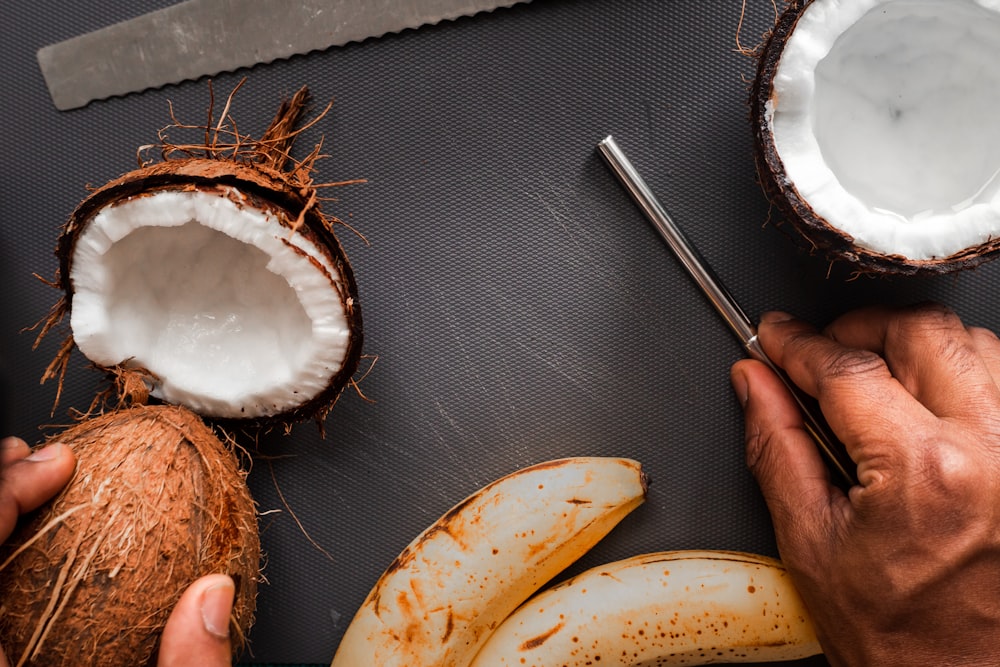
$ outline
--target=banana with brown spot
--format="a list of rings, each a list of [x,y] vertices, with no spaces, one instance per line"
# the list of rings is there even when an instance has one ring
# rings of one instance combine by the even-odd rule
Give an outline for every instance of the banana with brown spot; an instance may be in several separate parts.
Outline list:
[[[332,667],[435,667],[468,665],[490,633],[523,601],[587,551],[645,499],[647,479],[636,460],[609,457],[580,457],[556,460],[522,469],[493,482],[461,502],[414,539],[384,572],[352,620],[333,659]]]
[[[784,567],[776,560],[752,554],[718,551],[676,551],[647,554],[593,568],[541,593],[522,605],[495,630],[474,660],[470,667],[516,667],[638,666],[701,665],[713,663],[768,662],[794,660],[821,653],[812,622]]]

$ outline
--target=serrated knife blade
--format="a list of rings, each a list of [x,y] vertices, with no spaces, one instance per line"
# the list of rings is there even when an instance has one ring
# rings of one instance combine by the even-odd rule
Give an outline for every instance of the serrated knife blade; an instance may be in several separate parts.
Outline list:
[[[530,0],[189,0],[39,49],[37,59],[54,104],[60,110],[79,108],[94,100],[131,93],[260,64],[396,32],[509,6]]]

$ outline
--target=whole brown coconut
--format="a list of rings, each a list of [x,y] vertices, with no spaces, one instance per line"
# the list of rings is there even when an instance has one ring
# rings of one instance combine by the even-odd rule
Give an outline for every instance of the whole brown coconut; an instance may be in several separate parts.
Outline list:
[[[78,465],[73,479],[58,497],[32,515],[0,550],[0,640],[13,665],[133,667],[154,662],[159,636],[172,609],[184,590],[196,579],[210,573],[229,573],[236,585],[231,633],[237,653],[252,623],[259,572],[260,550],[255,507],[235,456],[195,414],[179,406],[135,406],[85,421],[56,437],[74,450]]]
[[[792,0],[784,10],[761,48],[750,99],[757,169],[762,188],[782,220],[791,223],[809,248],[832,262],[847,262],[860,274],[934,275],[975,267],[1000,254],[1000,200],[998,192],[1000,137],[995,121],[1000,75],[993,65],[1000,42],[1000,7],[973,0]]]

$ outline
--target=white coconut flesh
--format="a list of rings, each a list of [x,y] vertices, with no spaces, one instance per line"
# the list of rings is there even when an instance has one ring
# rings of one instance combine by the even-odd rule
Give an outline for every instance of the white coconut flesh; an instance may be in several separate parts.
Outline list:
[[[854,238],[855,244],[879,252],[920,260],[945,257],[1000,235],[1000,121],[1000,0],[816,0],[802,12],[782,51],[767,109],[767,120],[788,181],[819,216]]]
[[[122,364],[146,369],[156,377],[151,394],[168,402],[182,404],[206,416],[246,418],[274,416],[299,406],[325,389],[344,363],[351,333],[340,289],[340,279],[326,255],[303,237],[280,224],[277,213],[244,205],[236,189],[219,193],[199,191],[161,191],[118,202],[99,211],[80,234],[75,246],[70,278],[72,283],[71,326],[76,344],[88,359],[107,368]]]

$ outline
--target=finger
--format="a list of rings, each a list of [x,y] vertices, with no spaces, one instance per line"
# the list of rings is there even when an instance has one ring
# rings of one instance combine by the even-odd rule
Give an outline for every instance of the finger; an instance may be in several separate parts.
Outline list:
[[[843,316],[827,327],[826,334],[842,344],[874,352],[882,356],[892,374],[908,391],[937,416],[944,418],[978,419],[1000,400],[1000,391],[970,332],[952,310],[940,304],[925,304],[915,307],[899,308],[875,307],[854,311]]]
[[[968,331],[973,345],[982,359],[994,383],[1000,387],[1000,338],[991,330],[979,327],[969,327]]]
[[[859,480],[865,485],[873,480],[862,478],[866,474],[882,474],[899,464],[899,458],[909,455],[900,436],[900,425],[931,432],[938,427],[937,418],[915,399],[891,374],[884,360],[872,351],[847,347],[819,333],[808,324],[784,314],[772,313],[762,317],[758,333],[763,348],[775,363],[783,368],[795,384],[817,399],[828,423],[858,465]]]
[[[158,667],[187,667],[194,664],[203,667],[229,667],[233,661],[229,629],[235,587],[231,578],[223,574],[213,574],[197,579],[182,595],[169,618],[162,634],[157,663]]]
[[[807,562],[812,558],[814,548],[824,549],[829,536],[838,532],[849,516],[848,502],[844,494],[831,483],[829,473],[813,440],[804,427],[802,417],[794,400],[776,375],[762,363],[752,360],[743,360],[734,365],[731,372],[733,386],[744,408],[747,464],[757,481],[771,514],[782,557]]]
[[[5,466],[26,457],[30,454],[30,448],[24,440],[16,437],[6,437],[0,440],[0,466]]]
[[[23,458],[3,467],[0,471],[0,541],[5,541],[13,530],[20,515],[35,509],[56,495],[71,480],[75,467],[75,458],[71,450],[63,444],[55,443],[35,451]]]

